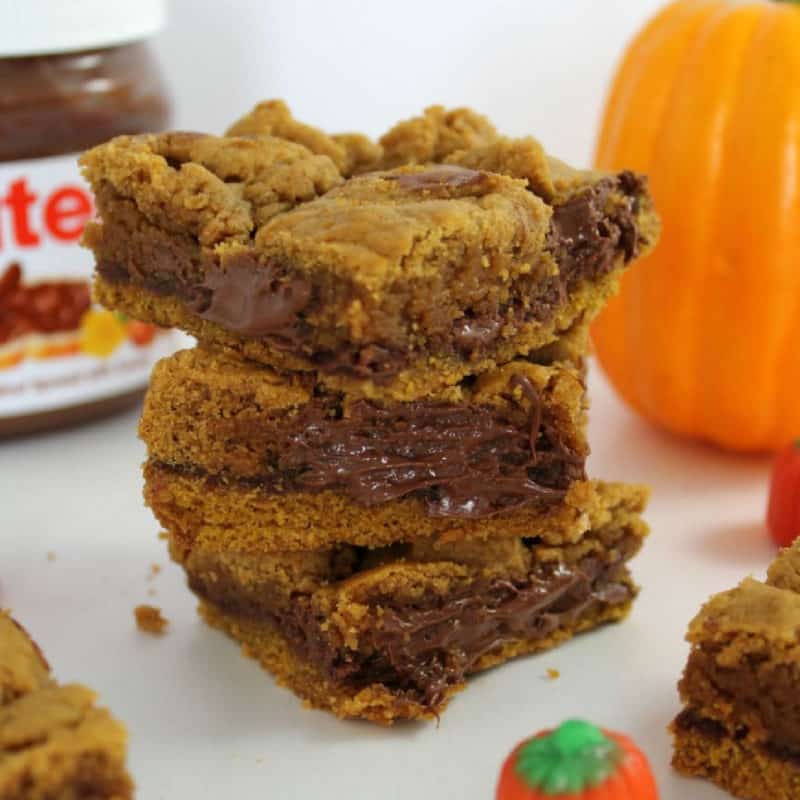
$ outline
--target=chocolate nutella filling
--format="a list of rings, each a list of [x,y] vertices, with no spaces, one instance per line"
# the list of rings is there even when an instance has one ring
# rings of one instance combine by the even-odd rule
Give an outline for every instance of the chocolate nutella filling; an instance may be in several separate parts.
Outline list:
[[[543,639],[560,629],[570,629],[591,612],[626,603],[635,593],[627,579],[627,569],[620,563],[609,565],[591,557],[574,564],[559,563],[538,566],[525,580],[497,579],[476,580],[468,588],[445,597],[429,595],[412,604],[399,603],[392,596],[378,597],[371,604],[372,628],[360,634],[360,650],[353,650],[336,641],[308,595],[294,596],[288,606],[268,608],[243,596],[236,600],[214,583],[206,583],[191,576],[188,583],[195,592],[231,615],[263,621],[275,626],[301,658],[311,662],[324,676],[355,688],[378,683],[434,710],[442,702],[449,688],[459,684],[478,667],[480,660],[513,642]]]
[[[206,265],[204,280],[199,283],[188,280],[182,271],[163,263],[159,271],[139,273],[114,260],[98,259],[97,272],[110,283],[125,283],[133,280],[154,292],[180,297],[195,314],[239,335],[266,341],[273,347],[311,361],[322,372],[387,382],[409,365],[416,353],[403,341],[375,341],[364,344],[342,340],[333,347],[319,347],[305,317],[322,301],[308,279],[293,272],[290,265],[264,264],[247,254]],[[473,310],[454,322],[449,334],[431,345],[439,354],[477,357],[492,350],[506,325],[548,320],[565,301],[571,288],[583,280],[595,280],[611,271],[620,256],[626,264],[639,253],[641,240],[636,219],[643,179],[631,172],[605,178],[560,205],[554,205],[547,247],[559,266],[559,273],[538,283],[527,301]],[[457,167],[435,167],[428,171],[392,177],[404,187],[434,195],[478,191],[487,174]],[[612,191],[624,199],[610,203]],[[176,257],[167,253],[159,262]]]
[[[562,275],[582,277],[603,275],[611,270],[618,254],[622,253],[626,263],[632,260],[638,249],[638,230],[635,223],[634,198],[637,192],[641,190],[641,180],[633,173],[625,172],[618,176],[601,180],[588,191],[579,194],[560,205],[554,206],[549,239],[549,247],[559,265]],[[610,215],[607,210],[609,196],[615,189],[629,197],[628,203]]]
[[[275,453],[263,476],[255,479],[234,477],[232,481],[269,492],[334,490],[367,507],[412,495],[419,497],[430,515],[469,518],[486,518],[535,499],[559,500],[573,481],[583,479],[586,453],[564,440],[557,423],[527,376],[514,375],[509,388],[520,388],[530,403],[529,411],[511,402],[507,407],[488,405],[454,405],[421,400],[384,407],[363,399],[351,405],[347,416],[336,416],[340,409],[318,399],[311,401],[272,433]]]
[[[298,321],[297,315],[307,306],[312,294],[312,287],[309,280],[283,277],[272,263],[262,268],[251,258],[244,255],[228,259],[225,271],[210,270],[203,285],[199,288],[194,309],[204,318],[245,336],[257,338],[275,334],[292,342],[297,335],[294,329]]]

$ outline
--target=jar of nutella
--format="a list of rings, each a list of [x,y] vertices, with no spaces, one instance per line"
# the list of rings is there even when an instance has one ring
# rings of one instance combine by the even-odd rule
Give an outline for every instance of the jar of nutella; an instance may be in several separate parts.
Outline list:
[[[85,224],[94,212],[91,194],[80,176],[77,159],[82,151],[117,135],[164,129],[170,116],[167,96],[146,39],[164,27],[165,0],[140,0],[130,3],[91,0],[0,0],[0,283],[0,437],[91,419],[131,405],[141,396],[154,361],[174,348],[171,334],[93,305],[90,294],[92,256],[78,244]]]

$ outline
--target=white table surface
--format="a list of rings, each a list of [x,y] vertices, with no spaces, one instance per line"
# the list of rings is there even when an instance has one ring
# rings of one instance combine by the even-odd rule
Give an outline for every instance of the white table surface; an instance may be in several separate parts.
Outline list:
[[[669,768],[670,744],[666,727],[678,708],[675,685],[688,653],[683,637],[688,622],[709,594],[735,585],[748,573],[761,577],[774,552],[762,525],[769,461],[731,456],[660,433],[625,410],[594,368],[592,373],[591,474],[650,483],[655,491],[647,517],[654,532],[633,567],[643,591],[630,618],[623,624],[585,635],[550,653],[520,660],[473,679],[469,688],[455,699],[439,724],[405,725],[386,730],[303,709],[293,694],[274,685],[255,663],[241,657],[236,645],[200,622],[179,568],[169,563],[156,523],[141,501],[139,466],[145,451],[135,435],[136,412],[77,429],[0,443],[0,604],[10,608],[40,642],[60,680],[86,682],[128,724],[131,737],[130,764],[141,800],[304,798],[450,798],[488,800],[502,759],[519,738],[569,717],[582,716],[630,734],[651,757],[664,800],[709,800],[726,796],[709,785],[676,777]],[[158,605],[171,622],[169,634],[159,639],[137,631],[132,610],[140,602]],[[147,578],[154,562],[164,568],[154,579]],[[556,681],[545,678],[548,667],[561,671]]]

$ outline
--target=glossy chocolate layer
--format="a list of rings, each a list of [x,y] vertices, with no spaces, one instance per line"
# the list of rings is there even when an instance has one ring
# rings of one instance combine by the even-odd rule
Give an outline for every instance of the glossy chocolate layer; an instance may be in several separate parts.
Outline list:
[[[203,256],[203,280],[186,277],[197,274],[196,265],[177,249],[161,246],[152,248],[152,263],[148,270],[134,274],[133,280],[154,292],[179,297],[198,315],[236,334],[268,341],[274,348],[311,360],[319,371],[387,382],[408,365],[416,354],[406,341],[384,340],[360,343],[343,340],[327,349],[315,344],[315,333],[305,318],[323,302],[319,287],[314,286],[310,278],[288,264],[270,262],[264,265],[248,252],[230,255],[221,263]],[[429,342],[429,348],[438,354],[477,358],[495,345],[505,325],[547,320],[566,302],[570,289],[580,280],[596,280],[611,271],[620,256],[625,263],[635,258],[641,246],[636,220],[638,197],[645,192],[641,178],[627,171],[601,180],[554,208],[546,246],[560,268],[557,274],[541,280],[521,297],[504,306],[484,307],[454,321],[448,333]],[[492,175],[452,166],[436,166],[425,172],[390,177],[405,188],[426,198],[479,192]],[[127,265],[99,257],[97,272],[110,283],[126,283],[132,279]],[[627,202],[608,203],[611,193],[627,198]]]
[[[553,432],[542,431],[540,397],[528,379],[517,375],[517,381],[524,386],[532,405],[529,419],[521,425],[493,406],[456,406],[420,401],[383,408],[366,401],[357,402],[346,419],[300,420],[288,437],[280,466],[283,471],[296,472],[295,483],[300,490],[335,489],[368,506],[422,491],[429,514],[443,516],[484,517],[531,499],[562,495],[565,488],[563,467],[570,465],[582,467],[583,458],[563,446]],[[544,482],[555,462],[560,462],[557,479],[548,486],[533,479],[530,472],[540,465]],[[548,440],[549,449],[540,458],[536,445],[541,431]]]
[[[419,401],[383,406],[363,400],[354,403],[343,417],[341,407],[317,397],[277,424],[270,433],[271,453],[265,457],[265,474],[257,478],[225,477],[227,482],[237,482],[269,492],[333,490],[367,507],[412,495],[421,498],[430,515],[469,518],[485,518],[534,499],[560,499],[573,481],[583,479],[586,452],[564,438],[555,419],[528,378],[518,374],[511,379],[509,390],[518,386],[529,400],[528,410],[510,400],[507,406],[453,404]]]
[[[524,580],[477,580],[465,590],[443,598],[430,595],[411,605],[399,603],[391,596],[377,598],[372,602],[382,610],[373,613],[374,627],[367,633],[360,633],[361,648],[356,652],[332,640],[323,617],[315,610],[309,596],[296,596],[289,607],[268,609],[245,598],[239,604],[220,584],[202,583],[189,576],[191,588],[229,614],[265,621],[275,626],[304,660],[308,660],[328,678],[357,687],[378,683],[434,709],[443,699],[447,689],[462,682],[483,657],[513,642],[542,640],[560,628],[571,628],[587,613],[609,605],[621,605],[633,598],[625,567],[618,563],[610,566],[590,557],[578,563],[540,566]]]

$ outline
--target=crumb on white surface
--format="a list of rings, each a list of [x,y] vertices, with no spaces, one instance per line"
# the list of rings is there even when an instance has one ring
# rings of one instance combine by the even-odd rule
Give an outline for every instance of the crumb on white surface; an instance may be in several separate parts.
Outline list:
[[[163,616],[160,608],[150,605],[143,604],[136,607],[134,611],[137,627],[143,632],[155,635],[161,635],[165,633],[170,622]]]

